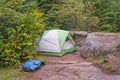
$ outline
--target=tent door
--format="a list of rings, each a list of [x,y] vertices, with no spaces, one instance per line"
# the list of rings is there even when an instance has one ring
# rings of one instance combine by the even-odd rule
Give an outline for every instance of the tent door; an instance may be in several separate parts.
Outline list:
[[[65,41],[64,46],[63,44],[63,49],[69,49],[73,47],[74,45],[69,41]]]

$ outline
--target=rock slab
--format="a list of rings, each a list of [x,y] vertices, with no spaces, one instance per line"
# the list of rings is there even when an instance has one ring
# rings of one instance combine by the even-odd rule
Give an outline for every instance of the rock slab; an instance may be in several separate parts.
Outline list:
[[[80,63],[63,64],[57,64],[51,65],[53,64],[46,65],[36,72],[31,74],[33,77],[33,75],[37,77],[34,77],[34,80],[120,80],[120,75],[107,75],[102,72],[101,71],[101,70],[93,66],[92,63],[88,62],[82,62]],[[31,80],[32,76],[31,78],[29,74],[29,77]]]

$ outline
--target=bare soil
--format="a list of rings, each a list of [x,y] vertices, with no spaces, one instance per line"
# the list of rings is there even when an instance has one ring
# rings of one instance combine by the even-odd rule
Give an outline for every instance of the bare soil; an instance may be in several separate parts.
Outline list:
[[[110,75],[120,75],[120,54],[115,54],[117,55],[113,55],[115,56],[110,58],[106,57],[103,62],[99,63],[94,63],[96,64],[93,63],[94,66],[102,70],[103,72],[104,73]],[[74,63],[74,61],[78,62],[76,61],[83,62],[88,61],[86,58],[82,58],[80,55],[80,51],[76,51],[78,52],[72,52],[74,53],[67,54],[61,57],[47,56],[47,62],[45,63],[50,64],[58,64],[62,62],[63,64],[63,62],[66,63],[64,62],[70,63],[68,62],[72,63],[72,60]],[[88,60],[91,62],[94,62],[92,60]]]
[[[81,57],[80,56],[80,51],[75,51],[77,52],[73,52],[60,57],[48,56],[47,55],[47,59],[46,63],[49,64],[55,63],[55,64],[63,62],[68,62],[77,61],[81,62],[85,61],[85,59]]]
[[[87,62],[89,62],[87,61],[92,62],[92,60],[88,60],[84,58],[83,59],[80,55],[80,51],[78,51],[76,52],[70,53],[65,55],[61,57],[47,56],[47,58],[46,65],[45,65],[41,67],[36,71],[34,72],[30,72],[26,75],[22,76],[20,79],[27,80],[25,79],[32,80],[81,80],[79,79],[84,80],[89,80],[90,75],[92,75],[91,78],[91,80],[96,80],[94,79],[101,80],[120,80],[120,76],[119,78],[120,72],[120,55],[117,54],[114,58],[106,59],[105,60],[103,63],[90,65],[86,66],[89,63],[86,63]],[[85,67],[83,63],[84,63],[85,61]],[[18,80],[19,79],[14,79],[14,80]],[[86,76],[86,77],[83,76],[87,75]],[[76,73],[77,72],[79,73]]]

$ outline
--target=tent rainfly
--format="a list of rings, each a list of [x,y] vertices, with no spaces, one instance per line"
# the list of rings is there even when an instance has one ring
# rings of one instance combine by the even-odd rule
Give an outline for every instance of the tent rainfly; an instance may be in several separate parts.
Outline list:
[[[56,29],[58,30],[51,30],[45,31],[39,43],[39,49],[38,49],[40,52],[40,54],[52,56],[63,56],[63,55],[68,53],[71,52],[75,51],[76,49],[75,44],[73,40],[69,31],[62,30]]]

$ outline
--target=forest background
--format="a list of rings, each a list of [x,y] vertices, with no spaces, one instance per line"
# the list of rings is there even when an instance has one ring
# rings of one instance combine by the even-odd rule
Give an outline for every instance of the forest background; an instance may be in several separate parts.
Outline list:
[[[35,42],[35,38],[40,38],[43,31],[53,29],[62,29],[69,30],[82,31],[86,31],[97,32],[95,31],[104,32],[120,32],[120,0],[0,0],[0,66],[14,65],[18,65],[28,59],[33,58],[36,53],[34,50]]]

